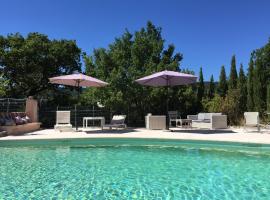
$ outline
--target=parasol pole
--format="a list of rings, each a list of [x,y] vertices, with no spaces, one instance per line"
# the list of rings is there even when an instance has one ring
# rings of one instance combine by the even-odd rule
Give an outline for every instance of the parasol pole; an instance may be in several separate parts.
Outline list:
[[[168,108],[169,104],[168,106],[169,102],[169,80],[167,75],[166,80],[166,91],[167,89],[166,94],[166,129],[169,130],[169,121]]]
[[[78,80],[76,81],[77,87],[77,103],[75,105],[75,123],[76,131],[78,131],[77,115],[77,105],[79,100],[80,94],[79,90],[80,86],[80,80]]]

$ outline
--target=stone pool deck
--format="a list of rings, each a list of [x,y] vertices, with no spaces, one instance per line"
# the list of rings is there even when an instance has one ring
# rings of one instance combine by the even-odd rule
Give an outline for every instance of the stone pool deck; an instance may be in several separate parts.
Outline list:
[[[59,132],[52,129],[46,129],[33,132],[24,135],[18,136],[9,136],[0,138],[0,140],[23,140],[46,139],[58,139],[81,138],[144,138],[167,139],[194,140],[211,141],[236,142],[266,144],[270,144],[270,130],[262,130],[261,134],[253,130],[244,130],[241,128],[234,128],[223,130],[212,130],[180,129],[172,128],[173,132],[158,130],[149,130],[142,128],[130,128],[125,130],[106,130],[94,129],[80,130],[80,132]]]

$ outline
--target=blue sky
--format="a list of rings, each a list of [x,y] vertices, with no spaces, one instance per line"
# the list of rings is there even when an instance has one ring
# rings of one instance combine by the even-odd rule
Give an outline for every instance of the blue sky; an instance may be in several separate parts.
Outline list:
[[[270,37],[270,0],[264,0],[193,0],[91,0],[23,0],[1,0],[0,34],[3,35],[10,33],[20,32],[24,35],[30,32],[40,32],[46,34],[51,38],[62,39],[75,39],[79,47],[88,54],[92,53],[94,48],[107,47],[114,39],[122,34],[126,28],[131,32],[137,30],[146,25],[146,21],[150,20],[157,26],[162,27],[162,34],[166,41],[166,45],[172,42],[176,47],[177,51],[183,53],[184,57],[181,67],[193,69],[198,75],[199,68],[203,67],[204,74],[207,81],[212,73],[217,81],[221,65],[225,65],[227,73],[229,73],[231,56],[235,53],[239,69],[239,63],[243,63],[246,69],[251,51],[264,45]]]

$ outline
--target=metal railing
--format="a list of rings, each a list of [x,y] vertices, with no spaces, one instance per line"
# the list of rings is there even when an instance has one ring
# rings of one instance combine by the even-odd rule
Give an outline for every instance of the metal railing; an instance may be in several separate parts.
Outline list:
[[[0,112],[24,112],[25,110],[26,103],[26,99],[22,99],[8,98],[0,98]]]
[[[60,106],[52,106],[50,107],[44,107],[40,108],[39,113],[39,118],[40,122],[42,122],[43,127],[50,128],[54,126],[56,121],[56,111],[59,110],[64,110],[71,111],[71,124],[75,127],[77,122],[77,126],[82,127],[83,125],[83,117],[98,117],[100,116],[105,117],[106,123],[109,123],[113,114],[109,111],[104,109],[100,109],[95,107],[79,106],[64,106],[66,107]],[[96,126],[98,122],[93,121],[91,125],[90,123],[89,125]]]
[[[58,110],[62,110],[71,111],[71,123],[75,128],[77,122],[78,127],[82,127],[83,125],[83,117],[104,117],[105,119],[105,123],[110,123],[111,119],[114,114],[124,114],[127,116],[126,119],[126,124],[129,126],[136,127],[140,127],[144,126],[144,117],[134,117],[134,116],[133,112],[128,111],[130,112],[124,113],[114,112],[104,108],[100,108],[95,106],[77,106],[73,105],[75,106],[41,106],[39,110],[39,119],[42,124],[44,128],[53,128],[56,122],[56,111]],[[93,121],[87,125],[92,126],[98,126],[100,122],[98,121]]]

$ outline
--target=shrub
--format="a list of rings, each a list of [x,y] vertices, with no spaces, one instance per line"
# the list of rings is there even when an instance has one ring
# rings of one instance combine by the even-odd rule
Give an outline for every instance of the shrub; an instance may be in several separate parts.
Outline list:
[[[240,105],[240,91],[237,89],[232,89],[230,90],[229,90],[227,95],[223,98],[220,96],[216,94],[213,99],[209,100],[210,99],[203,99],[202,102],[203,108],[205,112],[220,112],[227,115],[228,119],[228,124],[231,125],[240,125],[243,119],[243,113],[241,112]]]
[[[222,112],[222,107],[223,101],[224,101],[222,97],[217,94],[210,100],[208,98],[204,98],[202,101],[203,109],[205,112]]]
[[[231,125],[240,125],[240,123],[243,117],[243,114],[241,113],[240,104],[240,91],[237,89],[233,89],[229,90],[227,95],[224,100],[222,107],[222,112],[227,115],[228,119],[228,123]]]

